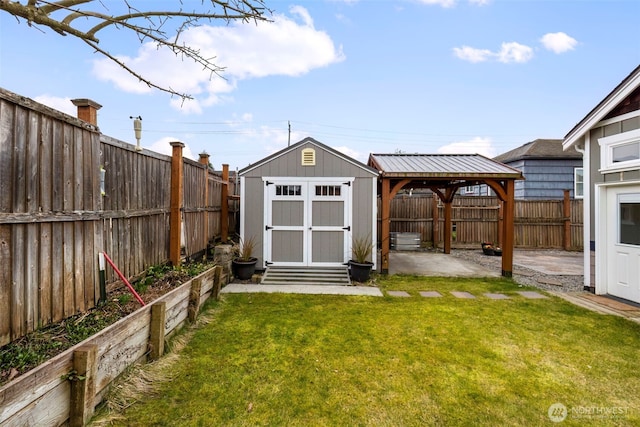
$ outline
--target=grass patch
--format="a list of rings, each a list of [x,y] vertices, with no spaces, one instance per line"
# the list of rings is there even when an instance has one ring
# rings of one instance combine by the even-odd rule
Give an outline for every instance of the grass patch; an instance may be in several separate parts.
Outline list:
[[[554,297],[542,300],[528,300],[514,293],[523,288],[505,279],[446,279],[399,276],[378,279],[384,290],[406,290],[414,295],[421,290],[437,290],[446,295],[452,289],[480,294],[492,291],[514,295],[508,300],[437,298],[389,298],[268,294],[228,294],[216,309],[212,322],[198,330],[175,364],[171,365],[172,381],[161,384],[154,395],[146,397],[126,410],[123,425],[301,425],[340,426],[365,425],[506,425],[515,426],[552,425],[547,414],[549,406],[559,401],[570,410],[564,425],[638,425],[640,421],[640,377],[636,374],[640,352],[640,326],[625,319],[593,313]],[[583,408],[624,408],[624,413],[606,418],[585,414]]]

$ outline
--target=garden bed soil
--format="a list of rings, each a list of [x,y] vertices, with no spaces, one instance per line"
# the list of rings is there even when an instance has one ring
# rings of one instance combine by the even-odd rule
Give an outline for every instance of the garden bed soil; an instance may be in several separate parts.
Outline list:
[[[141,307],[140,303],[135,299],[126,286],[122,286],[108,293],[107,301],[84,313],[80,313],[53,324],[41,328],[0,348],[0,386],[5,384],[76,344],[86,339],[119,320],[130,314]],[[138,294],[146,304],[150,303],[208,268],[200,264],[197,268],[163,269],[160,275],[157,269],[151,274],[147,274],[139,283],[145,281],[143,286],[136,285]]]

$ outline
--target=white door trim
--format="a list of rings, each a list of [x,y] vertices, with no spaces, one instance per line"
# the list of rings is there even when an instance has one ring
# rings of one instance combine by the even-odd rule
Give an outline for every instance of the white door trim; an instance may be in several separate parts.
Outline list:
[[[617,223],[617,218],[610,218],[608,211],[610,203],[618,203],[618,194],[608,190],[626,189],[636,186],[640,186],[640,181],[631,181],[627,182],[620,182],[596,184],[595,189],[595,230],[596,248],[595,255],[595,294],[608,294],[609,273],[608,266],[610,260],[609,245],[611,239],[617,239],[617,236],[610,236],[608,230],[609,226],[609,222],[614,221]]]
[[[273,200],[270,190],[270,185],[286,184],[303,186],[302,196],[292,196],[292,200],[304,200],[304,219],[302,227],[297,226],[293,227],[279,226],[278,230],[303,230],[303,254],[301,262],[277,262],[278,266],[340,266],[347,262],[350,254],[351,230],[345,231],[343,262],[339,263],[313,262],[311,238],[312,231],[312,201],[317,200],[331,200],[335,198],[330,197],[321,199],[313,193],[313,186],[318,185],[331,185],[348,183],[346,194],[334,199],[344,201],[344,225],[352,226],[352,216],[353,184],[356,177],[285,177],[270,176],[262,177],[264,197],[263,219],[265,226],[263,233],[263,251],[265,264],[272,261],[273,249],[272,235],[266,227],[272,223],[272,204]],[[316,226],[316,230],[332,230],[336,227],[320,227]]]

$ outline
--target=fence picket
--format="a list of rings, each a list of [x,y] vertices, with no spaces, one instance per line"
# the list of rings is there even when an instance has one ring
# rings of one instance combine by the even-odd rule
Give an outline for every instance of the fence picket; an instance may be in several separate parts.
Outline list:
[[[165,263],[169,260],[169,218],[171,157],[146,150],[136,151],[135,146],[100,134],[96,129],[78,120],[0,88],[0,198],[0,346],[37,328],[93,308],[99,296],[98,253],[102,251],[109,253],[127,278],[136,278],[150,266]],[[184,226],[188,238],[182,255],[188,258],[204,253],[209,242],[220,236],[221,176],[196,162],[184,159],[184,167],[188,177],[185,181]],[[118,278],[109,270],[107,276],[108,290],[118,285]],[[105,168],[104,197],[100,191],[100,167]],[[208,222],[208,233],[202,233],[205,216]],[[205,186],[209,186],[208,197],[204,200]],[[232,214],[229,227],[236,227]]]
[[[563,230],[565,219],[563,211],[563,200],[515,200],[515,218],[514,241],[516,247],[527,248],[542,248],[563,249]],[[499,242],[499,229],[500,201],[495,197],[479,196],[458,196],[454,198],[452,220],[455,230],[452,246],[460,248],[469,247],[477,247],[481,241]],[[423,244],[430,245],[433,240],[434,229],[436,230],[438,246],[443,246],[444,208],[430,195],[400,195],[392,200],[390,208],[390,232],[403,232],[420,233]],[[577,250],[581,249],[583,240],[582,227],[582,200],[569,200],[570,216],[570,249]],[[434,206],[437,207],[437,217],[433,219]],[[378,204],[378,213],[382,209]],[[378,232],[381,231],[379,223]]]

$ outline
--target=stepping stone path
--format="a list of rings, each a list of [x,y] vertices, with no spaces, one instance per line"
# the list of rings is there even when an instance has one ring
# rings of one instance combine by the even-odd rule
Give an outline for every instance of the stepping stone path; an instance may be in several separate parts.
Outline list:
[[[474,295],[468,292],[454,291],[452,291],[451,294],[458,298],[465,299],[472,299],[476,298]]]
[[[503,299],[509,299],[509,297],[507,295],[498,293],[486,293],[483,295],[490,299],[494,299],[496,300]]]
[[[439,292],[435,291],[423,291],[419,292],[422,297],[433,298],[442,297],[442,296]]]
[[[528,299],[545,299],[549,297],[534,291],[518,291],[517,293]],[[477,297],[468,292],[458,291],[451,291],[451,294],[457,298],[464,299],[474,299]],[[498,300],[510,299],[511,297],[507,295],[499,293],[485,293],[484,296],[489,299]],[[441,293],[437,291],[419,291],[420,296],[427,298],[433,298],[442,297]],[[405,291],[387,291],[387,295],[395,297],[410,297],[411,295]]]
[[[533,299],[542,299],[547,298],[546,296],[534,291],[519,291],[518,293],[526,298]]]
[[[404,291],[389,291],[387,292],[390,296],[401,297],[410,297],[410,294]]]

